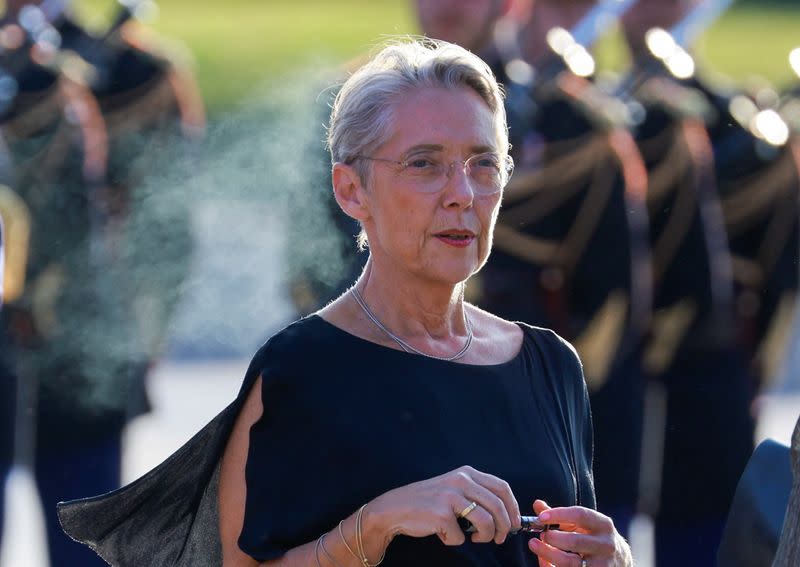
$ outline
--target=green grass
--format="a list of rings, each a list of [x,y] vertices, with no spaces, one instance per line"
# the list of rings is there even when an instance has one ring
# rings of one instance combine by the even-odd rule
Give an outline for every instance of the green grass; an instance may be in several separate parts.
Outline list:
[[[261,88],[286,82],[298,69],[337,65],[364,52],[380,40],[381,35],[417,33],[410,0],[225,0],[213,2],[209,0],[160,0],[160,17],[152,26],[161,34],[184,43],[194,57],[199,82],[211,112],[224,110]],[[777,85],[784,85],[794,78],[786,60],[789,50],[800,44],[800,9],[771,4],[764,6],[748,3],[730,11],[714,25],[700,42],[697,51],[703,66],[727,75],[740,82],[757,75]],[[599,55],[601,66],[616,68],[624,66],[625,57],[618,35],[613,34],[601,43]],[[111,0],[84,0],[78,4],[85,16],[92,17],[112,6]]]

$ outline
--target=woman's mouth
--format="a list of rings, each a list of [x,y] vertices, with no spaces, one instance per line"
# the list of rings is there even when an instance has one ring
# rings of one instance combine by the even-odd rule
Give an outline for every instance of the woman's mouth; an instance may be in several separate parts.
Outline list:
[[[461,248],[469,246],[475,238],[474,233],[463,231],[451,231],[439,233],[433,235],[442,242],[450,246]]]

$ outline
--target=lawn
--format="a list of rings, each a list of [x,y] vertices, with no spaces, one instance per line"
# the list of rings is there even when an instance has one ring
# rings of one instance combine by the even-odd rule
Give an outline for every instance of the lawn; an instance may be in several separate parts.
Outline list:
[[[363,52],[380,40],[381,35],[417,32],[410,0],[227,0],[220,2],[205,0],[161,0],[159,17],[150,25],[161,34],[182,42],[192,54],[203,93],[212,112],[226,109],[259,88],[286,82],[298,68],[332,66]],[[752,2],[734,8],[722,17],[698,43],[697,52],[705,66],[742,82],[756,75],[777,85],[784,85],[793,78],[786,58],[791,48],[800,45],[800,9],[774,5],[757,6]],[[611,34],[601,45],[599,58],[603,66],[617,68],[623,66],[625,60],[618,35]],[[112,6],[111,0],[84,0],[77,4],[84,17],[96,18]]]

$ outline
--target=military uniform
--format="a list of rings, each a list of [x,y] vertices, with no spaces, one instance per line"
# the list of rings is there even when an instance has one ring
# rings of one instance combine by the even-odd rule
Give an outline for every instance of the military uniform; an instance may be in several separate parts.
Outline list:
[[[736,314],[742,340],[755,381],[754,390],[766,389],[775,378],[785,357],[793,321],[800,274],[797,267],[797,256],[800,249],[800,145],[791,138],[769,142],[749,124],[744,122],[750,114],[738,117],[731,114],[731,108],[737,105],[752,105],[750,115],[762,110],[744,94],[722,92],[695,78],[691,84],[702,91],[714,108],[714,115],[709,125],[709,133],[714,150],[715,171],[728,242],[732,258]]]
[[[0,367],[0,405],[0,449],[0,479],[4,479],[11,464],[13,452],[13,421],[15,417],[14,401],[16,397],[11,377]],[[3,234],[3,215],[0,213],[0,309],[2,308],[5,261]],[[4,497],[5,489],[0,491],[0,510],[4,509],[5,504]],[[3,534],[3,514],[0,512],[0,534]]]
[[[57,73],[31,63],[24,48],[6,57],[20,87],[12,105],[0,119],[0,126],[9,148],[13,170],[11,185],[23,203],[31,225],[25,285],[19,297],[7,304],[2,314],[4,365],[18,376],[23,395],[35,408],[35,450],[21,455],[26,464],[34,463],[36,479],[44,506],[52,565],[91,565],[98,558],[62,534],[55,515],[56,501],[117,488],[120,482],[122,428],[130,419],[148,409],[144,380],[148,369],[158,354],[190,259],[191,241],[184,197],[172,191],[171,184],[158,185],[144,176],[159,171],[183,155],[184,126],[196,117],[183,101],[174,69],[167,61],[127,43],[118,33],[101,41],[92,38],[65,17],[54,25],[61,33],[63,46],[87,58],[94,54],[95,82],[75,80],[71,72]]]
[[[735,486],[753,448],[754,421],[750,413],[752,386],[745,354],[736,331],[731,260],[715,177],[712,146],[703,122],[709,109],[703,96],[658,72],[640,81],[633,95],[643,106],[647,117],[636,129],[637,142],[650,174],[647,198],[654,274],[654,318],[644,358],[646,372],[663,387],[664,421],[661,481],[648,486],[648,510],[656,515],[656,565],[712,565]],[[645,444],[658,445],[661,435],[657,422],[652,437],[645,439]]]

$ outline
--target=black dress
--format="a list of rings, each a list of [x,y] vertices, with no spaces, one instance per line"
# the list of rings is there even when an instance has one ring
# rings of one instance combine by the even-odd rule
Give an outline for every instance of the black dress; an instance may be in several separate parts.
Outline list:
[[[506,363],[484,366],[447,362],[402,352],[357,338],[314,315],[294,323],[272,338],[254,357],[237,400],[167,461],[131,485],[107,495],[61,505],[60,513],[66,532],[93,547],[113,565],[220,565],[216,501],[218,464],[234,420],[253,382],[262,375],[263,417],[252,427],[246,473],[247,495],[244,526],[239,542],[244,551],[261,561],[279,557],[288,549],[314,540],[366,502],[393,488],[435,476],[467,464],[508,481],[524,513],[531,513],[532,502],[539,497],[553,506],[595,505],[591,467],[592,451],[591,417],[580,364],[572,348],[551,331],[522,325],[526,337],[519,353]],[[383,566],[536,566],[536,558],[527,548],[527,535],[510,536],[504,545],[467,543],[457,547],[446,547],[436,538],[397,537],[389,547]]]

